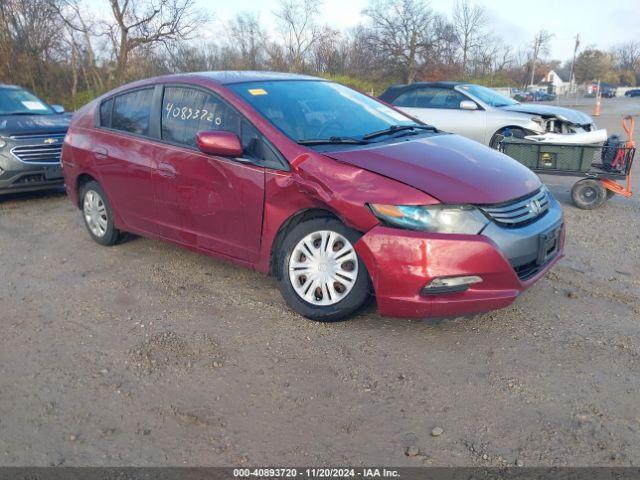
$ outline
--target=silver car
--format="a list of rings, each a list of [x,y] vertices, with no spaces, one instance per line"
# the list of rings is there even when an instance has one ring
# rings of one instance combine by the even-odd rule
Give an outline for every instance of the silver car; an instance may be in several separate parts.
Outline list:
[[[534,104],[522,104],[489,88],[473,84],[453,82],[431,82],[391,86],[379,98],[414,117],[441,130],[459,134],[495,148],[503,137],[509,133],[517,137],[548,132],[561,133],[577,133],[595,130],[593,119],[584,113],[569,109],[550,105]]]

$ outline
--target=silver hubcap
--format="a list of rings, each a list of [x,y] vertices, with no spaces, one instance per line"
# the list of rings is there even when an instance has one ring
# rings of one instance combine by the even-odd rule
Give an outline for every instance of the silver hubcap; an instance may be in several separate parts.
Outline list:
[[[291,284],[298,295],[304,300],[314,305],[325,306],[336,304],[348,295],[353,288],[358,274],[358,262],[356,253],[351,243],[344,236],[332,231],[324,230],[309,234],[300,241],[295,247],[289,261],[289,276]]]
[[[85,193],[83,205],[83,209],[85,220],[91,232],[97,237],[103,237],[107,231],[108,225],[108,220],[106,207],[102,198],[98,193],[92,190],[90,190]]]

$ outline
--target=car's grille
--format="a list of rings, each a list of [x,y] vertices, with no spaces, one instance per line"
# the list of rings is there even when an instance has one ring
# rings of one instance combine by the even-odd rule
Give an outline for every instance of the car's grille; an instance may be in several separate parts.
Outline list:
[[[507,227],[512,228],[519,227],[532,222],[547,213],[550,206],[548,190],[544,186],[531,195],[514,201],[498,205],[481,206],[480,208],[498,224]]]
[[[12,139],[24,141],[26,140],[30,141],[30,145],[20,145],[11,149],[11,153],[19,160],[25,163],[59,163],[61,158],[61,152],[65,134],[55,134],[47,135],[37,134],[35,135],[22,135],[9,137]]]

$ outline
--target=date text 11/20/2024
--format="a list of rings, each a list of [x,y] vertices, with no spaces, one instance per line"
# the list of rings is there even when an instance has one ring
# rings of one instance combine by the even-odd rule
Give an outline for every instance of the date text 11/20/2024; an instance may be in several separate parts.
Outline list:
[[[393,469],[379,468],[307,468],[303,469],[289,468],[258,468],[254,469],[244,468],[233,470],[233,477],[238,478],[336,478],[396,478],[400,476],[398,471]]]

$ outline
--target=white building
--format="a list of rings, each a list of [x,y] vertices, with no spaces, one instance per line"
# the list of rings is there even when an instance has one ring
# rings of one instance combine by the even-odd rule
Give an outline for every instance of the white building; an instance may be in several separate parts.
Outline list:
[[[564,94],[568,92],[570,88],[570,82],[563,79],[558,73],[553,70],[550,70],[541,77],[539,77],[535,85],[531,85],[529,89],[536,90],[541,90],[548,91],[550,86],[553,93],[560,95]]]

